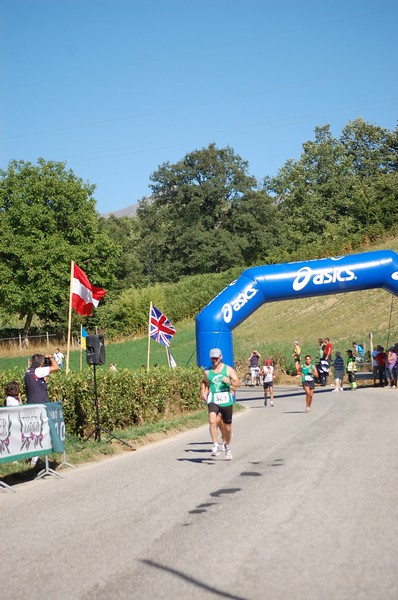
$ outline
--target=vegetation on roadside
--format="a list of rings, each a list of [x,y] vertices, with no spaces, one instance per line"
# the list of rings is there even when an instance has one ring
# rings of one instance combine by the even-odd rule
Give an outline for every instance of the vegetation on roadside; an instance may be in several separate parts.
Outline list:
[[[94,400],[97,398],[102,425],[108,430],[123,429],[132,426],[169,420],[179,415],[202,409],[203,405],[199,395],[199,385],[202,375],[201,370],[195,367],[183,369],[179,368],[171,370],[167,367],[158,367],[148,373],[142,370],[136,371],[125,369],[118,372],[99,370],[96,377],[96,388],[94,388],[92,372],[87,369],[83,372],[70,372],[67,376],[64,370],[51,374],[47,382],[50,400],[62,402],[63,412],[66,428],[69,434],[74,434],[83,438],[88,436],[95,428],[96,420],[96,405]],[[11,376],[10,372],[0,372],[0,385],[3,390]],[[23,381],[23,372],[13,372],[12,375],[15,380]]]

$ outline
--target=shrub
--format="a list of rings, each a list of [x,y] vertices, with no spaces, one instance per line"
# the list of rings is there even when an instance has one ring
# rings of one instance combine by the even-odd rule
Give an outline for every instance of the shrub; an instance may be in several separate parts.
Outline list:
[[[105,371],[96,371],[97,396],[101,425],[108,430],[121,429],[137,424],[151,423],[187,412],[200,410],[204,406],[199,394],[199,386],[203,371],[195,367],[170,369],[166,367],[157,367],[150,371],[133,371],[126,369],[117,372]],[[49,396],[52,401],[61,401],[66,428],[68,432],[83,437],[93,433],[96,425],[96,410],[93,372],[87,370],[79,373],[71,372],[67,375],[59,371],[51,375],[48,380]],[[10,380],[16,380],[23,384],[23,370],[15,370],[0,373],[0,384],[3,389]]]

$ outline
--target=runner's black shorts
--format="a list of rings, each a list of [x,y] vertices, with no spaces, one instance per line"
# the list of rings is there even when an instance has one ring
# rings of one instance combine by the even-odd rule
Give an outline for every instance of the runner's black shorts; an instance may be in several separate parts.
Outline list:
[[[221,406],[211,401],[208,405],[208,411],[209,413],[213,412],[217,414],[221,413],[223,421],[226,424],[232,424],[233,405],[225,406]]]
[[[309,387],[310,389],[314,389],[315,387],[315,382],[313,381],[304,381],[303,384],[303,388]]]
[[[273,387],[273,381],[265,382],[264,380],[263,384],[263,388],[266,389]]]

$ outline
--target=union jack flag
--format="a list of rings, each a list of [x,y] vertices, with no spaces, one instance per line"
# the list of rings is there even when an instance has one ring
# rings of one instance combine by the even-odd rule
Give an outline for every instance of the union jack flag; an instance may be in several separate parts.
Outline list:
[[[150,329],[149,333],[151,337],[164,346],[169,347],[171,339],[176,332],[175,328],[173,326],[165,315],[155,307],[156,306],[151,305],[150,314]]]

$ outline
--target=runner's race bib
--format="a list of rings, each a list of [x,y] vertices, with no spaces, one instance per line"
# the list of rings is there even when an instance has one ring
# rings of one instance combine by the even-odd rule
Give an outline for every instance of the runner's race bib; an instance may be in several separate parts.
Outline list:
[[[305,381],[313,381],[313,377],[310,375],[306,375],[305,377]]]
[[[230,397],[229,392],[219,392],[213,394],[213,398],[212,401],[216,404],[218,405],[227,404],[230,402]]]

